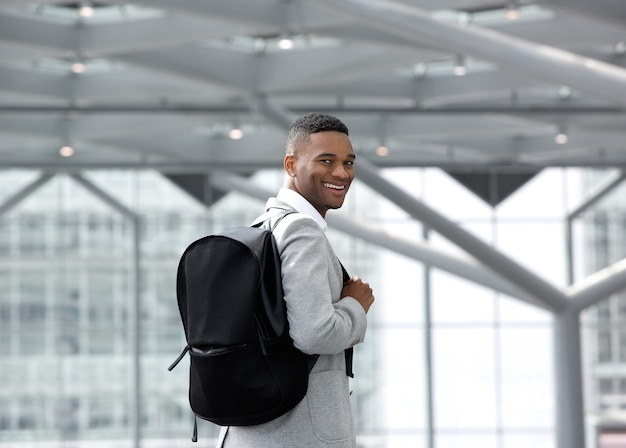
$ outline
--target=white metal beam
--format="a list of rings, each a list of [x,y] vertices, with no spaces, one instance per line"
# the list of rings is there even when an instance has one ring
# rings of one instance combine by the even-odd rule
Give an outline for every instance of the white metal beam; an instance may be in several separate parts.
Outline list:
[[[463,26],[436,20],[427,13],[417,8],[398,2],[382,0],[317,0],[333,10],[341,12],[369,26],[404,38],[416,45],[422,45],[426,42],[436,42],[439,46],[457,54],[465,53],[497,63],[504,69],[513,71],[518,70],[531,76],[560,85],[568,85],[614,104],[626,105],[626,70],[617,66],[582,56],[557,48],[530,42],[488,29],[470,25]]]
[[[326,219],[330,227],[373,244],[424,263],[429,266],[443,270],[464,279],[523,301],[532,305],[548,309],[545,305],[523,290],[498,276],[471,256],[461,257],[434,248],[425,243],[413,241],[372,226],[363,224],[356,221],[347,219],[335,214],[328,214]],[[213,172],[209,179],[215,188],[233,190],[263,201],[276,194],[257,185],[245,178],[225,171]]]
[[[0,216],[6,213],[18,204],[23,200],[50,180],[54,175],[52,174],[46,174],[42,174],[36,179],[6,199],[0,205]]]
[[[570,298],[572,308],[578,311],[581,311],[609,297],[613,294],[621,291],[626,288],[626,259],[622,259],[614,264],[592,274],[580,281],[570,286],[566,289],[566,293]]]
[[[559,310],[567,307],[567,299],[563,293],[537,275],[531,272],[521,265],[463,229],[403,190],[382,177],[378,172],[377,168],[367,160],[359,159],[357,166],[357,175],[359,179],[403,209],[414,218],[424,223],[437,232],[457,245],[499,274],[534,296],[552,310]]]

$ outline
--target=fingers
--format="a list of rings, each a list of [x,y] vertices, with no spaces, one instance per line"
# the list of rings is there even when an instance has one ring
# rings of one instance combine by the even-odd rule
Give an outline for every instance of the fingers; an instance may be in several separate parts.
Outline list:
[[[346,282],[342,291],[342,296],[350,296],[358,301],[367,313],[371,305],[375,301],[373,291],[368,282],[364,282],[358,275],[354,275]]]
[[[369,286],[369,284],[368,283],[363,281],[359,276],[355,275],[353,275],[350,279],[350,281],[357,283],[363,284],[364,285]]]
[[[369,283],[363,281],[359,276],[355,275],[353,275],[350,279],[350,281],[358,285],[358,287],[362,287],[369,291],[372,294],[372,290],[369,284]]]
[[[373,291],[368,282],[365,282],[357,276],[355,275],[351,277],[351,281],[356,284],[356,285],[362,293],[366,296],[372,296],[373,298]]]

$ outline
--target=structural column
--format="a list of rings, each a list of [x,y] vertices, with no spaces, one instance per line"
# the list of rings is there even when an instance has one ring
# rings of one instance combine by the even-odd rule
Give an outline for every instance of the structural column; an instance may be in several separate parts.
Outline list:
[[[553,326],[554,336],[554,376],[557,408],[556,425],[557,447],[562,448],[584,448],[585,444],[583,391],[579,313],[571,307],[554,314]]]

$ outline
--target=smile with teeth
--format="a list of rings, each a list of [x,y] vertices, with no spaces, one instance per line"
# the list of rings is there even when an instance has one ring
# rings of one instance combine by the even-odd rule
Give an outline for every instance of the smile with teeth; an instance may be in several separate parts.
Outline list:
[[[345,188],[345,186],[341,186],[328,183],[323,183],[324,186],[331,189],[340,190],[344,190]]]

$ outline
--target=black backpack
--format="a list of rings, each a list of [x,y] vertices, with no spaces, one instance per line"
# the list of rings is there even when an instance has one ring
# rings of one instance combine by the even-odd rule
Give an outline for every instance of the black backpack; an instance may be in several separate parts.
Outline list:
[[[295,348],[290,337],[281,280],[280,258],[272,232],[262,226],[262,222],[254,226],[235,228],[219,234],[206,236],[190,244],[182,254],[177,273],[177,299],[187,345],[168,370],[172,370],[186,354],[190,352],[189,402],[194,415],[222,426],[243,426],[260,424],[272,420],[296,406],[306,394],[308,383],[308,374],[318,355],[307,355]],[[197,425],[194,424],[193,442],[197,440]],[[287,213],[278,216],[273,229]]]

